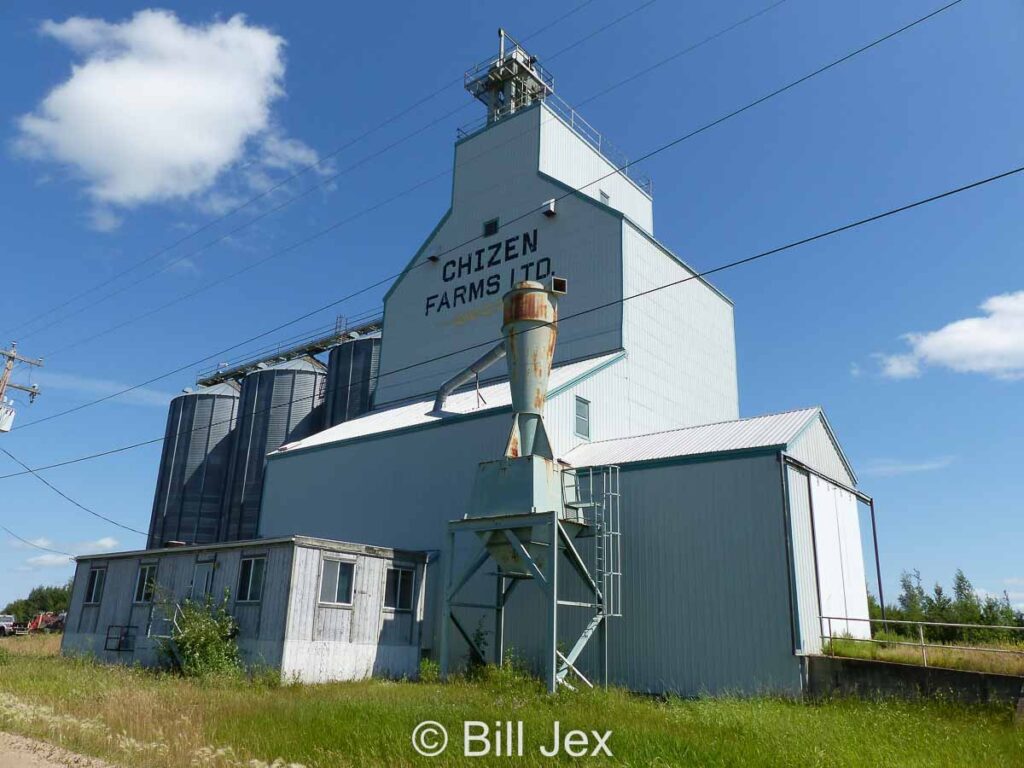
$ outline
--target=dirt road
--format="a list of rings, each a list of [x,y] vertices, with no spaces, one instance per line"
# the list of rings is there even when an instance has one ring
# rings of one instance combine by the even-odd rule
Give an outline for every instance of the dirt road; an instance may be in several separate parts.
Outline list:
[[[0,768],[114,768],[111,765],[100,760],[75,754],[63,749],[35,740],[0,732]]]

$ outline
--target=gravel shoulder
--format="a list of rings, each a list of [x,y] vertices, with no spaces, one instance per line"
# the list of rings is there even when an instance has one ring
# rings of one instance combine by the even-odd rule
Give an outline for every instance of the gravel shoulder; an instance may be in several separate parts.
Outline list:
[[[0,768],[115,768],[110,764],[95,758],[75,754],[59,747],[35,740],[2,732],[0,732]]]

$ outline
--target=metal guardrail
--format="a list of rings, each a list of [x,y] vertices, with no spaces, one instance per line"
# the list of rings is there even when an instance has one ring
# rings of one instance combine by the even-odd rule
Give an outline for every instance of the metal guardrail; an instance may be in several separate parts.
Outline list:
[[[836,656],[834,641],[866,643],[891,646],[906,646],[920,649],[923,666],[928,667],[928,648],[950,651],[996,653],[1014,655],[1024,658],[1024,627],[936,622],[827,616],[819,616],[819,621],[827,622],[828,632],[824,632],[825,624],[823,623],[821,637],[823,644],[828,640],[830,656]],[[926,642],[925,627],[960,629],[980,631],[1008,631],[1020,633],[1021,650],[1012,649]],[[834,635],[833,621],[840,622],[862,622],[872,624],[908,626],[917,627],[918,641],[851,637],[847,635]]]

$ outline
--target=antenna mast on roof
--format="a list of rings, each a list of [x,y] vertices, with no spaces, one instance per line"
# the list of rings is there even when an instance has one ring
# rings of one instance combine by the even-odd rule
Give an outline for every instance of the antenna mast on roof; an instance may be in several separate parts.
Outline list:
[[[465,73],[464,82],[466,90],[487,106],[487,123],[493,123],[502,118],[545,98],[554,92],[553,77],[538,64],[536,57],[532,56],[503,30],[499,28],[499,53],[497,58],[488,59]]]

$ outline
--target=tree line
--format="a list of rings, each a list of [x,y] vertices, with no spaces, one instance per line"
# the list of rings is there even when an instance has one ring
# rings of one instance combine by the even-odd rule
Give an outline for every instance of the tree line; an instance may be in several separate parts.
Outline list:
[[[947,624],[982,625],[1024,628],[1024,612],[1014,607],[1005,591],[999,596],[988,594],[981,596],[961,569],[957,569],[954,575],[951,594],[937,581],[929,592],[923,587],[920,572],[916,570],[901,572],[900,591],[895,603],[886,605],[885,618],[890,621],[932,622]],[[1024,643],[1024,631],[925,626],[925,640],[944,643],[1005,642]],[[875,633],[888,633],[919,638],[919,629],[915,626],[892,624],[885,626],[877,623],[873,625]],[[869,614],[872,619],[882,619],[882,610],[877,598],[869,592]]]
[[[67,611],[70,601],[72,582],[70,581],[62,586],[38,586],[32,589],[27,597],[10,602],[0,613],[14,616],[18,622],[26,623],[32,619],[40,613],[47,612],[61,613]]]

